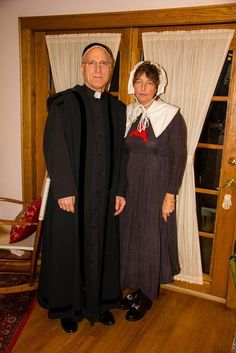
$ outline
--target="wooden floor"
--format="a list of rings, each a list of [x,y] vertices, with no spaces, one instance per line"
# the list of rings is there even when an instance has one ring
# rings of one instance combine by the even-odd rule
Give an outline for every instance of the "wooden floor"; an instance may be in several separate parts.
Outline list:
[[[155,300],[152,307],[143,320],[136,322],[129,322],[125,320],[125,312],[117,309],[113,311],[116,321],[114,326],[107,327],[97,322],[93,327],[85,320],[79,323],[78,333],[67,334],[62,331],[58,320],[48,320],[46,311],[36,305],[22,333],[18,339],[12,353],[111,353],[230,353],[236,330],[236,312],[225,308],[224,304],[214,302],[162,288],[159,299]]]

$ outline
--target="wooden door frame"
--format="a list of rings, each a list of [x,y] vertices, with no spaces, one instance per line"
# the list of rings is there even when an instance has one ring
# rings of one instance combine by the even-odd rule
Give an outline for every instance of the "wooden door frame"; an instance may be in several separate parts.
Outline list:
[[[42,119],[46,119],[46,108],[45,104],[48,93],[48,89],[47,85],[49,72],[48,73],[47,53],[45,35],[50,33],[63,33],[83,31],[92,31],[97,30],[104,31],[108,29],[121,30],[128,29],[130,38],[128,43],[129,49],[129,62],[125,62],[125,70],[127,77],[131,67],[138,61],[141,45],[140,33],[153,27],[153,31],[157,26],[159,31],[162,26],[166,30],[175,30],[179,28],[188,30],[191,27],[198,28],[204,25],[204,28],[217,28],[225,27],[226,23],[228,28],[235,28],[236,22],[236,4],[227,4],[223,5],[203,6],[197,7],[155,10],[122,12],[73,15],[25,17],[19,18],[21,71],[21,108],[22,128],[21,132],[22,140],[22,180],[23,196],[25,200],[30,200],[38,195],[37,193],[41,186],[43,156],[38,146],[42,146]],[[127,103],[129,98],[126,89],[127,85],[124,79],[121,83],[121,99]],[[132,42],[135,42],[136,49],[131,51]],[[198,285],[192,285],[191,288],[199,289]],[[205,293],[209,292],[206,287]],[[44,104],[39,104],[39,102],[44,102]]]

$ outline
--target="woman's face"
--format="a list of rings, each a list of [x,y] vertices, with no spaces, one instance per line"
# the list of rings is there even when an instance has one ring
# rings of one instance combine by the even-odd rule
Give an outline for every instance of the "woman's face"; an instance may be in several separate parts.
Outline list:
[[[147,77],[145,73],[142,73],[136,80],[134,84],[135,95],[139,102],[140,103],[143,105],[148,105],[148,104],[154,97],[156,95],[157,89],[154,82],[149,78]]]

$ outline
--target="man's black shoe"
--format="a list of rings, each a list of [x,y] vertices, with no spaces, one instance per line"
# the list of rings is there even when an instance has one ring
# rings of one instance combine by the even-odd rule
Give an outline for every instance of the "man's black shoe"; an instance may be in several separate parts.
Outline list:
[[[134,303],[138,302],[139,296],[139,291],[135,291],[129,294],[121,300],[120,309],[125,310],[127,310],[131,308],[131,307]]]
[[[129,321],[137,321],[143,318],[146,312],[146,311],[150,309],[152,305],[152,302],[148,297],[143,294],[142,295],[138,302],[133,304],[132,306],[127,313],[125,318]]]
[[[108,310],[107,310],[101,314],[100,315],[100,322],[105,325],[111,325],[115,324],[115,320],[113,314]]]
[[[74,319],[67,317],[61,319],[61,325],[63,329],[66,333],[69,333],[76,332],[78,328],[78,324]]]

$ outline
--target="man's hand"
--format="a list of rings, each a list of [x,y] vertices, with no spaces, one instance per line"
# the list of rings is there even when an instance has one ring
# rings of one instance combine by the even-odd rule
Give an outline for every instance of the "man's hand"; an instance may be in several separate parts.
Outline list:
[[[75,196],[71,196],[67,197],[58,199],[58,201],[59,207],[65,211],[74,213],[75,211]]]
[[[126,204],[126,202],[125,198],[120,196],[116,196],[115,208],[115,212],[114,215],[116,216],[120,214],[123,210]]]

